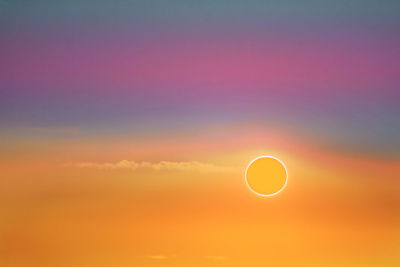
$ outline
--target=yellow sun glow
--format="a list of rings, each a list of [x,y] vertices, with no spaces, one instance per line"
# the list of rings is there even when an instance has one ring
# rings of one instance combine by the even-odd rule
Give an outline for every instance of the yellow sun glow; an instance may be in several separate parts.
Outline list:
[[[270,156],[262,156],[253,160],[248,166],[246,170],[246,182],[249,188],[255,193],[262,196],[273,196],[277,194],[283,190],[287,183],[287,171],[285,166],[282,161],[274,157]]]

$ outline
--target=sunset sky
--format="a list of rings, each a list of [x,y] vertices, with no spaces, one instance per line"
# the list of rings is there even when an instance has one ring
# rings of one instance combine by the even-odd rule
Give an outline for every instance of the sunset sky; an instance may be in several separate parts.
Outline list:
[[[0,0],[0,266],[75,266],[398,266],[400,260],[400,1],[330,1],[207,1],[102,1],[18,1]],[[247,164],[260,155],[271,155],[284,161],[288,172],[288,184],[282,192],[270,199],[253,194],[246,185],[244,175]]]

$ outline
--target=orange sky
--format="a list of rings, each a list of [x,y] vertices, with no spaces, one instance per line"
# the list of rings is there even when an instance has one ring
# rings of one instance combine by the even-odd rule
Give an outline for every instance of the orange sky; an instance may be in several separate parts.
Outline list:
[[[398,161],[379,157],[371,158],[324,147],[313,141],[276,133],[264,136],[255,131],[221,137],[204,133],[193,136],[179,136],[162,144],[156,140],[145,141],[122,139],[115,143],[110,140],[91,140],[84,145],[49,142],[26,141],[23,148],[12,144],[0,155],[5,160],[0,169],[2,174],[1,187],[0,258],[6,266],[84,266],[238,266],[252,265],[330,266],[357,265],[364,266],[395,265],[400,263],[398,255],[400,239],[400,184],[395,178],[400,176],[400,166]],[[274,198],[263,198],[251,193],[245,185],[244,172],[248,163],[259,154],[274,154],[286,163],[289,175],[288,186]],[[143,167],[127,168],[117,165],[122,160],[133,162],[146,162]],[[172,169],[157,169],[159,161],[168,161]],[[186,162],[185,169],[177,169],[177,162]],[[82,162],[91,162],[89,166],[80,166]]]

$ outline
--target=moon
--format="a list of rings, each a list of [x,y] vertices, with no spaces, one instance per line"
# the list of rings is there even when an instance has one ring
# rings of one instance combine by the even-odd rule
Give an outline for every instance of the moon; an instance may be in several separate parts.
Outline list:
[[[284,163],[279,159],[275,157],[271,156],[260,156],[251,161],[247,167],[245,175],[246,183],[250,190],[254,193],[261,196],[265,197],[269,197],[274,196],[281,192],[287,185],[288,175],[287,169]]]

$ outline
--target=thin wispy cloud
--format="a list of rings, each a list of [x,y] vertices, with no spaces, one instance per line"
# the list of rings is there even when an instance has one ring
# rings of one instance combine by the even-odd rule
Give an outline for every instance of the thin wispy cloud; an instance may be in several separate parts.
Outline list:
[[[99,163],[93,162],[86,162],[68,163],[64,164],[65,167],[88,168],[106,170],[115,170],[122,169],[133,170],[146,169],[158,171],[164,170],[171,171],[187,171],[210,172],[229,172],[234,171],[234,167],[225,166],[221,166],[208,163],[204,163],[197,161],[178,162],[168,161],[162,161],[155,163],[143,161],[139,162],[126,160],[122,160],[118,162]]]
[[[222,256],[206,256],[206,259],[216,261],[222,261],[227,259],[226,257]]]
[[[146,258],[156,260],[163,260],[167,259],[167,256],[163,255],[150,255],[146,256]]]
[[[29,127],[28,130],[39,133],[44,134],[42,133],[52,134],[71,135],[75,135],[80,133],[80,129],[72,127],[71,128],[61,127]]]

